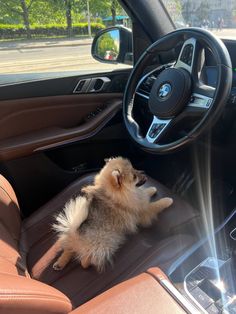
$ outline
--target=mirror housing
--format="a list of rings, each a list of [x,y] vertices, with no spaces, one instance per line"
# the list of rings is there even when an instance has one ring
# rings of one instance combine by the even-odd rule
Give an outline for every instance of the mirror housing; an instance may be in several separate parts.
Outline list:
[[[114,64],[120,63],[132,65],[133,63],[132,40],[132,34],[131,30],[122,26],[113,26],[115,27],[110,27],[100,31],[97,33],[93,40],[91,51],[93,58],[98,61],[106,63],[116,63]]]

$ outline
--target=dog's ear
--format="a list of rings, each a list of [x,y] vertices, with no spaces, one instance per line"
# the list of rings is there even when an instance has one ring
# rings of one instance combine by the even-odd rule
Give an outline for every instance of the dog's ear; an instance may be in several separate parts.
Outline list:
[[[122,176],[119,170],[113,170],[111,174],[112,176],[112,182],[115,187],[120,187],[122,183]]]
[[[109,157],[111,158],[106,158],[104,159],[105,163],[107,163],[115,158],[116,157]]]

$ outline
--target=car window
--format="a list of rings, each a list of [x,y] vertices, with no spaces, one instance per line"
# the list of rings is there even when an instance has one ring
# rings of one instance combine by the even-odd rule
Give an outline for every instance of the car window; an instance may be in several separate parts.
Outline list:
[[[80,74],[108,71],[121,68],[130,67],[130,65],[101,63],[93,59],[91,55],[91,46],[94,35],[100,30],[112,25],[123,25],[127,27],[131,27],[131,22],[129,17],[119,4],[117,0],[44,0],[0,0],[0,85],[9,84],[19,82],[75,75]]]
[[[224,0],[222,1],[216,0],[164,0],[162,1],[175,25],[178,28],[193,26],[194,27],[201,27],[209,30],[221,38],[236,39],[236,1],[230,0]]]

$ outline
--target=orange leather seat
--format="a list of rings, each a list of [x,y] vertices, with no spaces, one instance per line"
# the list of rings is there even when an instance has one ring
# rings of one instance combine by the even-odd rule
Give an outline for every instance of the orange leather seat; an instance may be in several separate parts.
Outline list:
[[[134,314],[132,313],[141,314],[145,313],[150,314],[182,314],[186,313],[183,307],[161,286],[161,278],[163,277],[163,273],[157,268],[151,269],[143,273],[116,286],[88,302],[71,312],[71,314],[105,314],[109,313],[116,314]]]
[[[126,243],[115,256],[114,266],[108,266],[105,273],[99,274],[92,268],[84,271],[77,262],[72,262],[61,272],[54,271],[52,265],[59,251],[56,242],[56,236],[51,227],[55,213],[61,210],[68,199],[81,191],[81,187],[93,181],[94,174],[83,177],[75,182],[28,218],[22,221],[18,202],[13,189],[9,183],[4,177],[0,176],[0,313],[46,313],[69,313],[72,309],[77,307],[115,285],[144,271],[150,267],[159,265],[165,270],[185,250],[191,246],[196,239],[187,231],[192,229],[193,224],[198,218],[198,214],[188,204],[174,195],[174,205],[169,209],[165,211],[161,215],[159,223],[155,224],[150,228],[141,230],[136,234],[128,237]],[[147,185],[155,185],[159,191],[157,197],[172,195],[164,186],[149,178]]]

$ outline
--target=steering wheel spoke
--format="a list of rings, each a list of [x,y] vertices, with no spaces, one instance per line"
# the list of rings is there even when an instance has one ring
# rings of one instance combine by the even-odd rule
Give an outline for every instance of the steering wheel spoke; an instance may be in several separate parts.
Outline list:
[[[202,95],[202,97],[212,98],[213,100],[215,93],[216,90],[215,87],[214,87],[204,84],[203,84],[200,80],[194,81],[193,86],[193,93],[197,94]]]
[[[194,93],[191,96],[190,101],[188,104],[187,109],[189,110],[193,109],[193,110],[197,109],[200,112],[206,112],[211,106],[213,102],[213,98],[202,94]]]
[[[176,68],[183,68],[189,72],[191,74],[193,74],[194,66],[196,64],[198,57],[197,52],[198,48],[197,45],[197,41],[196,39],[192,37],[185,41],[181,49],[180,53],[176,62],[174,66]]]
[[[172,120],[173,119],[159,119],[158,117],[154,116],[153,115],[153,120],[146,134],[146,140],[150,143],[157,143],[158,139],[159,140],[170,124]]]
[[[145,94],[140,91],[136,91],[135,94],[141,97],[143,101],[148,102],[149,98],[149,95]]]

